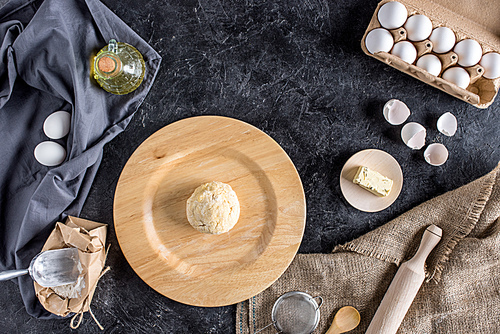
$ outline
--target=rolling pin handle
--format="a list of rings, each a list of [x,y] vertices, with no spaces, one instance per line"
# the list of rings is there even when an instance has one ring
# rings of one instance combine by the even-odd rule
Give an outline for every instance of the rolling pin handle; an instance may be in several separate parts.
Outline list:
[[[432,225],[425,230],[417,253],[408,261],[403,263],[397,271],[374,316],[365,334],[395,334],[404,318],[420,288],[425,278],[424,264],[429,254],[441,239],[442,231],[439,227]]]

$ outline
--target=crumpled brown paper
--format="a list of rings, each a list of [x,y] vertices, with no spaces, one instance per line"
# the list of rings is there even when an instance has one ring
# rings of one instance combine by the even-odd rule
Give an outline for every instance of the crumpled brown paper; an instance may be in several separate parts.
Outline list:
[[[98,281],[104,268],[106,257],[106,245],[107,225],[75,217],[67,217],[66,224],[58,222],[42,249],[42,251],[72,247],[78,248],[79,257],[82,268],[81,277],[82,275],[85,284],[78,298],[63,298],[58,295],[50,288],[42,287],[34,281],[35,291],[38,298],[43,307],[52,313],[61,316],[66,316],[71,313],[81,314],[90,310],[90,304]]]

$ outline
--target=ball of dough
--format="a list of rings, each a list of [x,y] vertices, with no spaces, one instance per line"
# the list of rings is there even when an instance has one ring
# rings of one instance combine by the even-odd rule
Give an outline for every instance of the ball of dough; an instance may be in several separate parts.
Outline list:
[[[227,232],[234,227],[238,220],[240,212],[239,202],[235,192],[232,189],[230,185],[221,182],[214,181],[203,184],[197,188],[187,201],[186,212],[189,223],[197,230],[203,233],[218,234]]]

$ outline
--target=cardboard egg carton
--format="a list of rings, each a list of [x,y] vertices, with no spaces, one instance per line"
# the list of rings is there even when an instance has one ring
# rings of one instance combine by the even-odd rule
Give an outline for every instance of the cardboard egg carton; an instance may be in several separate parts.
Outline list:
[[[456,36],[456,42],[469,38],[477,41],[483,49],[483,55],[492,51],[500,53],[500,3],[495,0],[397,0],[408,8],[408,17],[417,14],[423,14],[431,20],[434,28],[445,26],[453,30]],[[422,69],[405,62],[398,57],[386,52],[379,52],[372,54],[366,49],[365,42],[366,35],[373,29],[381,27],[377,17],[378,11],[382,5],[393,0],[382,0],[378,5],[367,28],[361,42],[361,47],[365,53],[401,71],[479,108],[486,108],[493,103],[500,86],[500,78],[492,80],[483,77],[484,70],[479,64],[465,69],[471,74],[471,83],[467,88],[463,89],[452,83],[441,78],[434,76]],[[456,65],[458,58],[453,51],[443,54],[432,53],[432,43],[428,39],[421,42],[412,42],[417,50],[417,58],[426,53],[431,53],[439,57],[443,66],[442,72],[449,67]],[[405,29],[399,29],[390,30],[396,42],[406,39]]]

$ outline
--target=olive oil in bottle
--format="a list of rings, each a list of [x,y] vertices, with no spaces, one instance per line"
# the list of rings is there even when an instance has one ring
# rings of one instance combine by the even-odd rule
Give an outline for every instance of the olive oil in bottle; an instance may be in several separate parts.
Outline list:
[[[142,56],[138,50],[129,44],[118,42],[112,38],[108,45],[98,52],[93,61],[93,77],[103,89],[113,94],[120,95],[127,94],[137,89],[143,80],[145,72],[145,63]]]

